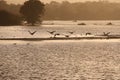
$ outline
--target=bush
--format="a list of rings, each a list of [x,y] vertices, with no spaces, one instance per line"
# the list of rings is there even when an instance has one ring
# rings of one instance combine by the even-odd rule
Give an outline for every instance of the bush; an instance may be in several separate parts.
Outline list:
[[[21,24],[21,20],[20,16],[16,15],[4,10],[0,10],[0,26],[6,26],[19,25]]]
[[[78,23],[78,25],[87,25],[84,23]]]

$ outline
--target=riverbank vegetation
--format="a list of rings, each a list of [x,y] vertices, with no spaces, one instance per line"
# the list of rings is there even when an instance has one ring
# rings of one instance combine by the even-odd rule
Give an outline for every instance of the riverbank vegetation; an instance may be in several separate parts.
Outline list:
[[[102,2],[86,2],[82,3],[82,2],[71,3],[67,1],[64,1],[61,3],[53,1],[49,3],[46,3],[45,6],[45,11],[44,20],[119,20],[120,18],[120,3],[113,3],[101,1]],[[6,2],[2,0],[1,2],[0,0],[0,11],[1,9],[1,8],[16,14],[19,14],[20,15],[19,11],[21,6],[21,4],[7,4],[7,2]]]
[[[55,1],[51,1],[53,2],[47,3],[45,5],[45,12],[43,17],[42,15],[42,20],[120,20],[120,3],[112,3],[103,1],[83,2],[85,3],[81,2],[71,3],[67,1],[64,1],[61,3]],[[3,0],[1,1],[0,2],[0,10],[4,10],[9,12],[13,14],[21,16],[20,11],[20,7],[21,9],[22,4],[7,4],[7,2]]]

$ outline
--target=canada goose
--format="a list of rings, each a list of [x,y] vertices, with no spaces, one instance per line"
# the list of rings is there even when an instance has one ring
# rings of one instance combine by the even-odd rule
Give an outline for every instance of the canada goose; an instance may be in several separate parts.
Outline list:
[[[88,33],[90,32],[86,33],[86,35],[91,35],[93,33]]]
[[[56,31],[46,31],[53,35]]]
[[[70,34],[73,34],[75,32],[73,31],[69,31]]]
[[[61,34],[58,33],[54,34],[54,38],[58,35],[59,35]]]
[[[110,32],[105,33],[104,31],[103,34],[105,36],[109,36]]]
[[[53,34],[57,31],[46,31],[52,35],[55,35]],[[52,37],[53,36],[49,37],[52,38]]]
[[[69,35],[65,35],[66,38],[69,38],[71,36]]]
[[[32,31],[27,31],[31,34],[29,35],[33,35],[38,31],[30,32]]]

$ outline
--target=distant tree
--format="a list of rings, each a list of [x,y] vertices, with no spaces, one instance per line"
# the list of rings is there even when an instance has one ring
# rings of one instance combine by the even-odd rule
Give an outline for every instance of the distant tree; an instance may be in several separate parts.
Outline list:
[[[49,20],[111,20],[109,19],[113,20],[113,19],[115,20],[120,19],[120,15],[119,17],[120,11],[120,3],[113,3],[105,2],[101,1],[103,2],[94,1],[90,2],[92,1],[83,2],[85,3],[81,2],[71,3],[67,1],[64,1],[61,3],[55,1],[51,1],[53,2],[46,4],[46,9],[44,19]]]
[[[28,23],[32,25],[36,25],[34,24],[39,21],[41,24],[41,19],[40,19],[44,13],[44,6],[45,6],[41,1],[37,0],[29,0],[25,2],[23,6],[21,6],[20,11],[20,12],[24,17],[27,22]]]

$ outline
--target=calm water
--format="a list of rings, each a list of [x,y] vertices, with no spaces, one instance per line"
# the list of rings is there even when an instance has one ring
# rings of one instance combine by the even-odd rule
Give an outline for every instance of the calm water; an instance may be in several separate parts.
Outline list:
[[[98,34],[103,34],[103,32],[111,32],[111,34],[120,34],[120,21],[76,21],[78,22],[72,21],[44,21],[43,24],[44,25],[32,27],[30,26],[13,26],[5,27],[1,26],[0,29],[0,37],[34,37],[32,38],[37,37],[51,37],[51,35],[46,31],[51,31],[55,30],[57,34],[58,33],[59,33],[63,35],[64,34],[70,34],[67,32],[71,31],[75,31],[74,35],[73,36],[84,34],[88,32],[89,32],[95,35]],[[33,36],[30,35],[28,31],[29,29],[31,32],[36,31],[38,32]],[[87,25],[77,25],[80,23],[84,23]],[[105,25],[110,22],[114,25]]]
[[[30,80],[120,80],[120,49],[119,51],[120,44],[120,40],[115,40],[76,40],[78,41],[70,40],[61,40],[53,41],[55,40],[39,41],[30,41],[10,40],[11,41],[4,40],[0,40],[0,69],[1,75],[0,80]],[[86,34],[84,33],[89,32],[93,34],[101,34],[104,32],[111,32],[111,34],[120,34],[120,21],[80,21],[76,22],[70,21],[46,21],[42,23],[44,24],[43,25],[34,27],[26,26],[18,26],[0,27],[0,38],[5,37],[33,37],[31,38],[38,37],[48,37],[52,36],[46,31],[52,31],[54,30],[61,34],[68,34],[68,31],[75,31],[74,35]],[[33,31],[37,31],[36,35],[31,36],[28,31],[28,30]],[[85,25],[78,25],[76,24],[81,23],[83,22],[87,24]],[[113,25],[105,25],[109,22],[113,22]]]

